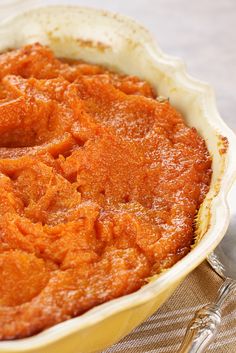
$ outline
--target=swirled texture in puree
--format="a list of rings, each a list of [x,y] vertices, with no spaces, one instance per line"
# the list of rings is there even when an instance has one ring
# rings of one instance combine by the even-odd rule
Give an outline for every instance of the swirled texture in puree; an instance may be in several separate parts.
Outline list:
[[[0,55],[0,250],[0,339],[7,339],[24,337],[82,313],[98,304],[135,291],[145,284],[147,278],[172,265],[189,251],[193,240],[193,225],[194,217],[208,189],[211,175],[211,161],[204,142],[194,129],[186,126],[181,115],[171,107],[168,101],[158,102],[150,85],[136,78],[112,73],[101,67],[78,62],[67,62],[56,59],[50,50],[37,44]]]

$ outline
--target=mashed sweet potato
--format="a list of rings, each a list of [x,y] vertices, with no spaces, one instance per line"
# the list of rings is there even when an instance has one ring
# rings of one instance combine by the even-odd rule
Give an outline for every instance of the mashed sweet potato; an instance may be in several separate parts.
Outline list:
[[[149,84],[135,77],[116,74],[98,66],[75,61],[58,60],[49,49],[37,43],[23,48],[5,53],[0,56],[0,320],[0,339],[9,339],[26,337],[64,320],[74,317],[99,304],[135,291],[145,284],[149,277],[172,265],[189,252],[193,239],[193,223],[195,215],[208,190],[211,176],[211,160],[204,142],[195,129],[186,126],[181,115],[166,101],[156,100],[154,91]]]

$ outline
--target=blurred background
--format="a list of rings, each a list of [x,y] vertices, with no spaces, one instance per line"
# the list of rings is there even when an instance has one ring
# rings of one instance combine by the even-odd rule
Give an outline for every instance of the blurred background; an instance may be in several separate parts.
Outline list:
[[[124,14],[132,17],[138,21],[151,31],[157,42],[164,51],[169,54],[180,57],[186,62],[188,73],[198,78],[211,84],[215,90],[219,110],[222,116],[229,125],[236,131],[236,96],[235,92],[236,80],[236,0],[137,0],[133,1],[125,0],[42,0],[0,0],[0,20],[9,14],[22,9],[50,4],[76,4],[85,6],[101,8]]]

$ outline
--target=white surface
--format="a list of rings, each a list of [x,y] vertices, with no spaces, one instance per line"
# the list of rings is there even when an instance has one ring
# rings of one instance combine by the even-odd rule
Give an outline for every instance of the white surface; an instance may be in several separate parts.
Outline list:
[[[183,58],[188,68],[188,72],[194,76],[209,83],[214,87],[216,94],[218,107],[222,116],[229,125],[236,131],[236,27],[236,0],[71,0],[67,1],[55,0],[15,0],[16,3],[26,7],[33,4],[55,4],[59,3],[70,4],[68,3],[101,8],[118,12],[128,15],[136,19],[151,31],[159,44],[164,51],[170,54]],[[4,16],[3,5],[14,3],[14,0],[0,0],[0,16]]]

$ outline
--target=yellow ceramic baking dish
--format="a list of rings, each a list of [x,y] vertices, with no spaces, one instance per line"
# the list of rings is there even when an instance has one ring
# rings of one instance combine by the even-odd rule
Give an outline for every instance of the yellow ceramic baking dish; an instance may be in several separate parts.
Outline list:
[[[236,140],[232,131],[227,127],[218,114],[212,89],[207,85],[200,82],[187,75],[182,61],[165,55],[155,44],[147,31],[131,19],[118,15],[88,8],[57,6],[31,10],[8,19],[0,24],[0,51],[18,47],[28,43],[38,41],[51,47],[57,56],[84,60],[104,65],[125,73],[138,76],[150,82],[160,95],[169,97],[172,105],[182,113],[188,125],[195,127],[205,140],[213,159],[213,176],[210,190],[198,214],[197,220],[196,243],[191,252],[171,268],[160,275],[151,279],[149,283],[135,293],[114,300],[94,308],[83,315],[59,324],[32,337],[13,341],[6,341],[0,342],[0,353],[18,352],[45,353],[89,353],[101,351],[114,343],[127,334],[156,310],[167,299],[186,276],[190,272],[205,259],[221,240],[226,230],[229,219],[229,213],[226,200],[227,194],[236,174]]]

